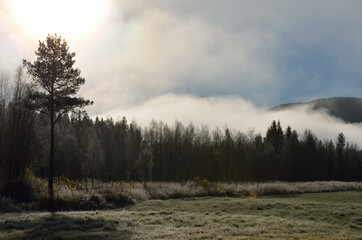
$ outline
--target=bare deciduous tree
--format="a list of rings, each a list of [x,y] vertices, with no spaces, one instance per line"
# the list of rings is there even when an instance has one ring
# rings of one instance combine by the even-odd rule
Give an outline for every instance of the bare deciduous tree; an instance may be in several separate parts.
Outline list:
[[[104,166],[104,152],[96,135],[95,132],[89,132],[87,142],[85,158],[82,167],[83,174],[85,178],[86,182],[86,188],[88,191],[87,181],[90,176],[91,180],[91,186],[93,189],[94,185],[94,180],[95,178],[99,178],[101,173],[102,173]]]
[[[142,150],[139,154],[137,159],[136,160],[135,164],[140,180],[144,182],[144,188],[147,188],[147,181],[151,180],[152,176],[152,169],[154,165],[152,152],[149,147],[145,144],[142,145],[144,145]]]

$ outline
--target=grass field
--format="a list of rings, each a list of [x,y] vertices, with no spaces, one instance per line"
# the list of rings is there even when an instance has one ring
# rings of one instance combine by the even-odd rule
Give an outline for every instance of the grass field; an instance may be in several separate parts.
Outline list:
[[[204,197],[164,200],[149,200],[140,202],[122,209],[105,211],[67,212],[50,213],[42,212],[20,213],[8,213],[0,215],[0,239],[144,239],[349,239],[362,239],[362,191],[352,192],[318,193],[255,198]]]

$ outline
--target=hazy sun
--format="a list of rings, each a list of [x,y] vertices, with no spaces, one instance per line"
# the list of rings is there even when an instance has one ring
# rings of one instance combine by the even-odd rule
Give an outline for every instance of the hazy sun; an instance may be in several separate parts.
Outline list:
[[[98,27],[107,13],[108,9],[107,0],[11,0],[11,11],[14,19],[24,32],[32,37],[39,39],[43,39],[48,34],[52,34],[56,33],[68,39],[76,39],[84,37]]]

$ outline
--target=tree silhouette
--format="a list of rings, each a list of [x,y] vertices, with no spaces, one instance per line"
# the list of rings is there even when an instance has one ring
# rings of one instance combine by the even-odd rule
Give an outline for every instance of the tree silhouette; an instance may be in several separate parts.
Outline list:
[[[28,72],[32,77],[32,87],[28,94],[29,107],[38,111],[48,116],[50,121],[50,151],[49,174],[49,180],[48,184],[51,203],[53,202],[54,196],[53,186],[54,164],[54,155],[55,141],[54,126],[61,116],[71,110],[77,107],[81,108],[93,103],[80,97],[75,96],[79,89],[84,83],[85,79],[80,76],[81,71],[73,66],[75,62],[75,53],[68,53],[69,48],[65,40],[56,34],[53,36],[49,34],[44,42],[39,41],[39,46],[36,52],[37,59],[32,63],[23,59],[23,65],[27,68]]]
[[[344,153],[346,142],[346,141],[345,137],[343,133],[339,133],[337,140],[336,147],[337,157],[338,163],[340,167],[339,172],[341,178],[347,177],[343,174],[345,173],[344,164]]]
[[[152,169],[154,165],[152,152],[149,147],[147,143],[142,144],[144,145],[142,150],[139,154],[137,159],[136,160],[135,164],[137,169],[140,180],[143,180],[144,182],[144,186],[145,190],[147,187],[147,181],[149,181],[152,177]]]
[[[268,129],[266,135],[266,139],[274,148],[274,150],[276,154],[280,154],[281,152],[282,147],[284,138],[284,134],[279,120],[276,124],[276,121],[273,121],[271,125]]]
[[[86,134],[86,138],[87,136],[86,152],[85,157],[82,168],[83,172],[86,182],[86,188],[88,192],[88,188],[87,183],[89,176],[91,179],[91,186],[93,189],[94,185],[94,180],[95,178],[99,178],[104,166],[104,152],[97,137],[95,132],[90,129],[88,131],[90,133]]]

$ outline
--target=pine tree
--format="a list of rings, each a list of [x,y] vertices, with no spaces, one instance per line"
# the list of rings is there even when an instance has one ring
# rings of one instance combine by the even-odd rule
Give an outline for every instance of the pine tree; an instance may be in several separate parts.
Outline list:
[[[267,142],[271,143],[274,148],[274,150],[276,154],[280,154],[281,152],[283,142],[284,138],[284,134],[279,120],[276,124],[276,121],[273,121],[271,125],[268,129],[266,134],[266,138]]]
[[[346,143],[345,137],[343,133],[339,133],[337,140],[336,146],[337,158],[338,163],[340,172],[340,178],[344,178],[345,176],[344,159],[344,151]]]
[[[81,108],[93,103],[80,97],[75,96],[81,85],[85,84],[85,79],[80,77],[81,71],[73,66],[75,62],[75,53],[69,53],[69,48],[65,40],[56,34],[53,36],[48,35],[45,41],[39,41],[39,46],[36,52],[37,59],[32,63],[23,59],[23,65],[27,68],[28,72],[32,77],[33,88],[28,92],[29,107],[42,113],[49,117],[50,129],[50,146],[49,169],[49,177],[48,184],[51,203],[53,202],[54,194],[53,188],[54,166],[54,159],[55,139],[54,128],[56,123],[62,115],[77,107]]]

